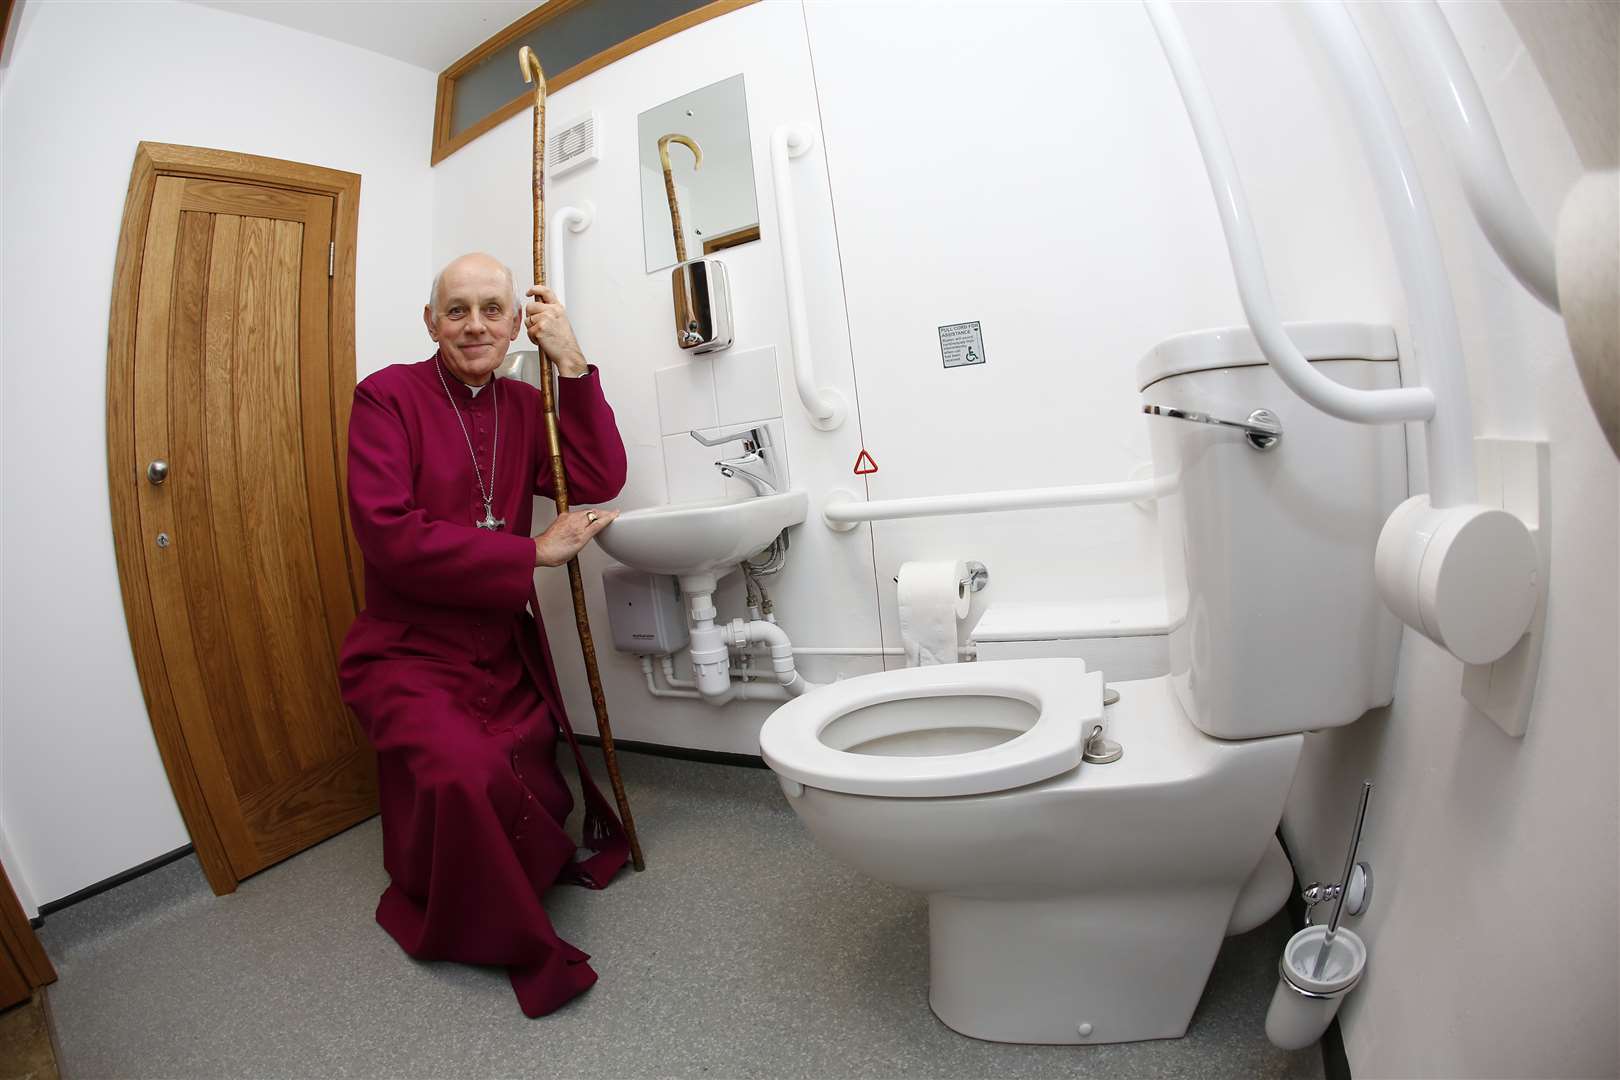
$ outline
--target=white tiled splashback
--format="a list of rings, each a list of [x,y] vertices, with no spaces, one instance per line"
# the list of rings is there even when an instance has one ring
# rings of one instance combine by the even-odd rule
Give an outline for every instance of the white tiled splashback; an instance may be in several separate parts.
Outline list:
[[[655,372],[668,501],[675,502],[749,494],[752,490],[741,480],[723,478],[713,463],[720,458],[740,456],[742,445],[735,443],[725,447],[705,447],[689,436],[694,429],[708,437],[732,433],[765,423],[777,455],[776,467],[785,488],[788,480],[787,453],[775,348],[767,346],[735,353],[726,353],[713,360],[699,358]]]

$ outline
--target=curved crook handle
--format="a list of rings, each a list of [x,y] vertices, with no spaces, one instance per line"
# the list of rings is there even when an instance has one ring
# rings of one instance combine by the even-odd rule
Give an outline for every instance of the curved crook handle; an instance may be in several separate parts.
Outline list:
[[[518,59],[525,83],[537,83],[537,94],[544,95],[546,87],[546,81],[541,63],[531,47],[525,45],[520,50]]]
[[[697,142],[689,136],[676,133],[671,133],[660,137],[658,141],[658,149],[662,168],[666,173],[672,169],[668,149],[669,142],[677,142],[687,146],[694,156],[694,171],[700,169],[703,155],[701,148]]]
[[[531,47],[526,45],[520,48],[518,60],[525,82],[535,84],[534,98],[532,184],[533,206],[533,264],[534,280],[541,285],[546,284],[544,185],[545,121],[547,88],[542,65]],[[548,380],[546,386],[548,395],[550,384]]]

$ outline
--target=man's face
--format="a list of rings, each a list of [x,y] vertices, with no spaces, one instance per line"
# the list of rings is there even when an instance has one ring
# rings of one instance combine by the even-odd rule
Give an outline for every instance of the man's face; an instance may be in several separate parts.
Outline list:
[[[444,362],[454,376],[468,385],[483,385],[504,360],[509,346],[516,339],[522,324],[521,312],[514,310],[513,287],[502,267],[492,259],[474,256],[456,260],[444,270],[435,304],[423,310],[430,337],[440,345]]]

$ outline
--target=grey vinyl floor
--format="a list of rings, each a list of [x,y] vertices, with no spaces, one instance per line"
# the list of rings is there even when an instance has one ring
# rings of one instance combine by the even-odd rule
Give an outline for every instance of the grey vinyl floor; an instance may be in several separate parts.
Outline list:
[[[372,919],[385,880],[376,818],[246,881],[232,896],[213,897],[194,858],[186,858],[50,916],[39,933],[61,976],[49,991],[66,1077],[624,1077],[1321,1077],[1320,1051],[1281,1052],[1264,1039],[1263,1023],[1287,926],[1281,919],[1226,943],[1187,1037],[1178,1040],[1081,1047],[1004,1045],[964,1038],[938,1022],[927,1007],[927,913],[922,899],[866,879],[817,851],[765,770],[620,753],[621,768],[649,868],[640,875],[626,870],[605,892],[555,888],[546,902],[561,935],[590,953],[601,979],[592,990],[545,1019],[524,1018],[500,969],[410,961]]]

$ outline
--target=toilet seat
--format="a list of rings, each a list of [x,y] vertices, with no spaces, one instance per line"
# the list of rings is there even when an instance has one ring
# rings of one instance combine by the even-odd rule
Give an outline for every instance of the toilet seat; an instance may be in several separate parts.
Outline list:
[[[911,668],[863,676],[831,684],[785,704],[767,719],[760,733],[761,752],[768,765],[781,777],[810,787],[849,794],[895,797],[937,797],[982,794],[1026,786],[1079,766],[1084,732],[1103,717],[1101,672],[1087,672],[1083,659],[1057,658],[1013,660]],[[962,753],[884,756],[840,750],[822,739],[825,732],[851,713],[892,702],[961,697],[998,697],[1024,702],[1037,712],[1028,730],[995,745]],[[960,714],[946,709],[930,717],[924,708],[906,717],[907,734],[951,724]]]

